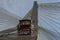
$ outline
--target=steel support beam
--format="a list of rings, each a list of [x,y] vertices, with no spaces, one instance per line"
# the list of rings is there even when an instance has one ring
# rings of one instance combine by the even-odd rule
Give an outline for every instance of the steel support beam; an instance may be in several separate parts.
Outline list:
[[[38,24],[38,6],[37,1],[34,1],[32,12],[31,17],[32,23],[37,30]]]

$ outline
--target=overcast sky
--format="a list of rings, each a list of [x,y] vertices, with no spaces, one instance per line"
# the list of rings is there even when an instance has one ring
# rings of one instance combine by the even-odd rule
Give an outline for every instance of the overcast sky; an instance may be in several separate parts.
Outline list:
[[[2,7],[9,11],[10,12],[11,12],[21,17],[25,17],[23,16],[26,15],[27,12],[32,8],[33,2],[34,1],[36,0],[0,0],[0,7]],[[39,4],[40,3],[47,3],[56,2],[60,2],[60,0],[37,0]]]

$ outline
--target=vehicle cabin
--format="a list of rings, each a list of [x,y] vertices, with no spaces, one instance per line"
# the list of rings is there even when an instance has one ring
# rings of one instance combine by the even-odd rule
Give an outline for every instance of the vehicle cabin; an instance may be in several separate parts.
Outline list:
[[[18,28],[19,34],[24,35],[31,35],[31,20],[27,19],[23,19],[25,20],[19,20],[19,24]]]

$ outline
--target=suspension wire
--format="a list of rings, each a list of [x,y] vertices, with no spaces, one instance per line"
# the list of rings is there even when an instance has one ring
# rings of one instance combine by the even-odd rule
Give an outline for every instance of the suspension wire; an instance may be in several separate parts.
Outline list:
[[[46,22],[47,21],[43,20],[40,16],[40,20],[41,19]],[[49,30],[49,29],[48,28],[48,30]]]
[[[40,17],[41,20],[46,21],[44,20]],[[48,30],[50,29],[46,28],[44,28]],[[44,25],[45,27],[47,26],[45,25]],[[52,32],[53,32],[53,31],[52,30]]]
[[[55,21],[52,19],[51,20],[57,24],[59,24],[60,26],[60,24]],[[56,26],[60,28],[60,27],[56,25]],[[48,12],[48,11],[47,10],[47,12]],[[46,14],[46,16],[47,16],[47,15]],[[55,25],[55,24],[54,23],[54,25]]]
[[[47,15],[47,18],[51,20],[51,21],[56,23],[57,24],[57,22],[56,22],[52,19],[50,19],[51,15],[49,18]],[[59,29],[60,27],[57,26],[57,25],[53,24],[54,25],[55,25],[56,28],[56,25]]]
[[[49,21],[50,23],[54,21]],[[56,26],[55,27],[58,25],[52,24]],[[58,31],[59,35],[60,35],[60,33]],[[47,18],[49,19],[48,16]],[[52,20],[51,18],[50,20]]]
[[[52,27],[52,29],[56,31],[57,35],[59,33]],[[57,40],[56,36],[54,36],[56,39]],[[49,25],[47,22],[46,23]],[[51,26],[51,25],[50,24],[50,26]]]
[[[57,24],[59,24],[60,26],[60,23],[58,23],[52,19],[51,20]],[[52,18],[54,17],[51,16],[47,16]],[[57,27],[58,27],[58,26],[57,25]],[[60,27],[59,26],[59,28],[60,28]]]
[[[56,21],[54,21],[55,23],[60,25],[60,23],[57,23]],[[51,18],[54,18],[54,17],[50,16]],[[56,13],[53,14],[53,15],[56,15]],[[49,12],[48,10],[47,12]],[[52,19],[52,21],[54,20]],[[46,13],[49,14],[49,13]],[[45,15],[48,16],[48,15]],[[50,13],[51,14],[51,13]],[[60,14],[60,13],[59,13]]]
[[[52,29],[56,31],[57,33],[58,35],[59,31],[58,33],[54,28],[54,27],[50,25],[52,28]],[[45,20],[43,19],[48,25],[50,24],[45,21],[46,19]],[[51,24],[51,21],[47,21],[50,22]],[[55,13],[55,15],[56,15],[56,14]],[[41,17],[40,16],[40,18],[41,18]],[[43,16],[43,18],[44,18],[44,17]],[[50,18],[50,20],[51,20],[51,19]],[[54,21],[53,20],[53,22],[54,22]],[[56,23],[57,23],[57,22],[56,21]],[[55,25],[55,24],[54,23],[54,25]],[[56,40],[57,40],[57,39],[56,38]]]
[[[50,27],[56,31],[56,34],[57,32],[60,36],[59,32],[58,32],[53,28],[54,27],[50,25]],[[46,22],[48,25],[50,24]],[[49,21],[48,21],[48,22],[52,23]],[[44,16],[44,18],[45,18],[45,17]]]
[[[46,21],[41,18],[43,21],[44,21],[49,25]]]
[[[51,36],[55,37],[55,35],[53,35],[48,31],[50,29],[47,29],[49,35],[49,32],[51,35]],[[44,21],[41,17],[40,18]]]

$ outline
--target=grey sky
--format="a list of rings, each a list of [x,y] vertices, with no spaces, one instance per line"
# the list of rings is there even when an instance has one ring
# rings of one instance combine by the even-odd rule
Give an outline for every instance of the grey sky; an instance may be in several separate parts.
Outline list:
[[[21,17],[22,17],[32,8],[33,2],[35,0],[0,0],[0,7],[2,7],[9,11],[10,12],[11,12]],[[40,3],[47,3],[56,2],[60,2],[60,0],[37,0],[39,4]]]

